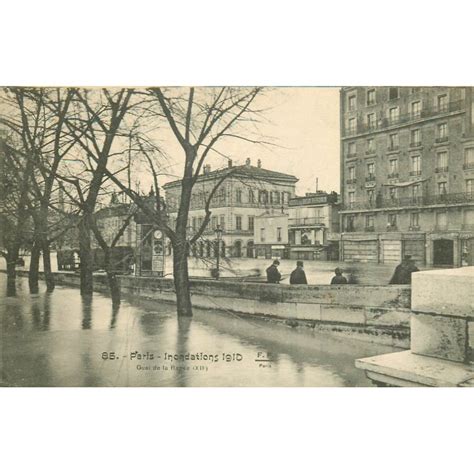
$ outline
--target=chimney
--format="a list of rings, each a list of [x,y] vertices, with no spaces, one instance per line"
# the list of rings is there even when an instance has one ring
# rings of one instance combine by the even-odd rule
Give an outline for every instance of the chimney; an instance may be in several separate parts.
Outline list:
[[[261,164],[261,159],[258,159],[257,164],[258,168],[261,168],[262,162]]]
[[[232,159],[228,159],[228,168],[232,168]]]
[[[318,192],[318,179],[316,176],[315,183],[316,185],[315,190],[317,194]]]
[[[250,166],[251,164],[251,160],[252,159],[248,158],[246,160],[246,166]]]
[[[204,165],[203,169],[203,173],[206,175],[210,173],[211,169],[210,165],[206,164],[208,165]]]

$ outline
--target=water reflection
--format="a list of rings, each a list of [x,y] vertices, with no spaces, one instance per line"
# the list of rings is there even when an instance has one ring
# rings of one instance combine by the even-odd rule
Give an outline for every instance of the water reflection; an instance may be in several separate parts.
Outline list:
[[[159,302],[125,298],[120,308],[113,308],[109,298],[97,293],[92,298],[81,296],[78,289],[57,287],[53,293],[46,293],[42,284],[39,295],[30,295],[27,286],[15,297],[0,300],[1,323],[3,328],[2,343],[4,369],[11,385],[108,386],[343,386],[370,385],[364,373],[354,368],[354,358],[394,351],[393,348],[358,342],[312,331],[308,329],[303,330],[247,317],[232,312],[195,310],[194,318],[176,318],[174,306]],[[217,356],[218,361],[207,359],[164,360],[163,354],[204,354]],[[156,355],[154,359],[131,357],[134,352]],[[103,358],[102,353],[115,354],[114,358]],[[269,362],[258,362],[265,357]]]

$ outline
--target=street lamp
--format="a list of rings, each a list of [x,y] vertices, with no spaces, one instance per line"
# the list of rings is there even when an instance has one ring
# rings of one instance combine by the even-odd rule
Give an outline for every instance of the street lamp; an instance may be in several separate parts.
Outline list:
[[[220,263],[220,243],[223,231],[220,226],[218,223],[215,229],[215,232],[217,240],[217,247],[216,264],[216,268],[215,277],[217,281],[219,279],[220,267],[219,269]]]

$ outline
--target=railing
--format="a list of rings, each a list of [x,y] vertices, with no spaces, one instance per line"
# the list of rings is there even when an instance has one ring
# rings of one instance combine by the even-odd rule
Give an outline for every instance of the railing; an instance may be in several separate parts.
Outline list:
[[[474,169],[474,162],[468,162],[463,164],[463,169]]]
[[[367,232],[373,232],[375,230],[374,226],[366,226],[364,230]]]
[[[449,138],[448,136],[443,136],[445,137],[439,137],[435,139],[436,144],[437,143],[440,143],[447,142]]]
[[[357,153],[355,152],[353,153],[349,153],[347,154],[347,158],[353,158],[357,156]]]
[[[369,132],[375,130],[380,130],[391,126],[408,123],[426,118],[430,118],[439,115],[455,112],[462,111],[465,104],[465,100],[455,101],[448,103],[446,108],[440,109],[437,107],[426,107],[421,110],[421,113],[415,116],[411,113],[397,116],[397,117],[379,119],[376,124],[371,123],[371,124],[358,123],[356,127],[351,127],[344,131],[344,136],[349,136]]]
[[[346,182],[346,184],[355,184],[357,180],[354,178],[350,178],[352,179],[347,179]]]
[[[372,155],[376,153],[376,152],[375,148],[374,150],[369,150],[365,151],[365,155]]]
[[[389,152],[394,151],[399,151],[399,145],[390,145],[392,146],[388,146],[388,150]]]
[[[325,221],[324,223],[325,218],[321,217],[308,217],[304,218],[293,218],[288,221],[290,227],[293,226],[297,226],[316,225],[325,225]]]
[[[417,147],[421,146],[421,141],[416,141],[418,142],[412,142],[410,143],[410,147]]]
[[[413,170],[409,172],[409,176],[420,176],[422,174],[421,170]]]
[[[367,182],[375,181],[376,180],[375,175],[370,175],[366,177],[365,180]]]
[[[436,173],[447,172],[448,170],[448,166],[443,166],[441,167],[436,167],[435,170]]]
[[[343,210],[359,210],[380,209],[402,207],[418,207],[445,204],[461,204],[474,202],[474,192],[470,193],[451,193],[429,196],[395,198],[382,198],[376,199],[376,202],[360,201],[349,203],[343,205]]]
[[[397,172],[392,173],[388,174],[388,178],[390,179],[397,178],[399,177],[399,173]]]

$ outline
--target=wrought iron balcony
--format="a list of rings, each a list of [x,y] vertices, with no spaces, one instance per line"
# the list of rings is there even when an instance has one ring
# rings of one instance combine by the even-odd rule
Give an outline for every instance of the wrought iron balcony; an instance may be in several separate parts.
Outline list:
[[[420,114],[414,115],[410,113],[397,116],[397,117],[379,119],[376,123],[366,124],[368,123],[358,123],[356,127],[352,127],[344,130],[344,136],[349,136],[366,133],[375,130],[381,130],[396,125],[400,125],[421,120],[425,118],[431,118],[439,115],[443,115],[455,112],[460,112],[464,110],[465,104],[464,100],[449,102],[446,107],[439,109],[437,106],[433,107],[425,107],[421,110]]]
[[[357,178],[351,178],[346,180],[346,184],[355,184],[357,180],[355,179]]]
[[[435,172],[438,173],[447,172],[448,170],[448,166],[444,166],[440,167],[436,167],[435,169]]]
[[[350,152],[352,153],[347,153],[347,158],[353,158],[357,156],[357,153],[355,152]]]
[[[421,176],[422,173],[421,170],[413,170],[409,172],[409,176]]]
[[[447,205],[470,203],[474,202],[474,192],[470,193],[450,193],[435,195],[431,195],[415,197],[389,198],[379,198],[374,201],[376,202],[364,201],[359,201],[348,203],[343,205],[343,210],[360,210],[383,209],[413,207],[420,207],[444,204]]]
[[[376,179],[375,175],[373,174],[370,175],[365,178],[366,183],[367,182],[375,181]]]
[[[387,147],[389,152],[395,151],[399,151],[399,145],[391,145]]]
[[[388,178],[391,179],[397,178],[399,177],[399,173],[398,172],[395,172],[388,174]]]
[[[463,164],[463,169],[466,170],[470,169],[474,169],[474,162],[468,162]]]
[[[442,136],[444,137],[440,137],[436,138],[435,142],[438,143],[443,143],[448,141],[449,137],[447,136]]]
[[[415,141],[417,142],[412,142],[410,143],[410,147],[417,147],[421,146],[421,141]]]
[[[323,217],[307,217],[303,218],[295,218],[289,219],[288,224],[290,227],[301,226],[324,226],[325,224],[325,218]]]
[[[375,149],[369,149],[371,150],[366,150],[365,153],[365,155],[373,155],[377,152],[376,151]]]

